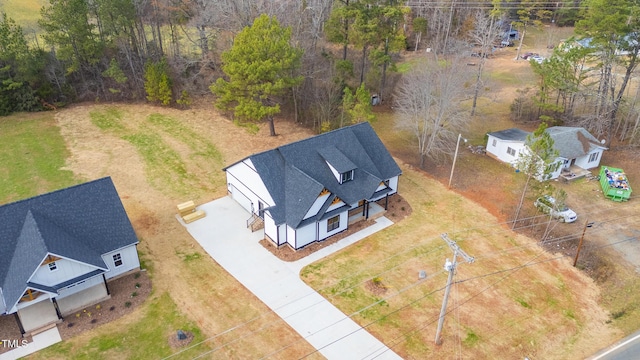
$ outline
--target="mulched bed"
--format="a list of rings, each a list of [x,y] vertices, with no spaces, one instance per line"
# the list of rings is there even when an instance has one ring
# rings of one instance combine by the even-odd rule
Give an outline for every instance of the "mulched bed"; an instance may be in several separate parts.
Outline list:
[[[147,272],[143,270],[142,271],[130,274],[107,283],[112,297],[100,303],[75,312],[65,317],[62,323],[57,324],[62,339],[65,340],[83,332],[91,329],[119,318],[131,312],[145,301],[151,292],[152,288],[150,279]]]
[[[144,302],[151,292],[152,286],[147,272],[143,270],[112,281],[107,283],[112,297],[94,306],[85,308],[68,315],[57,325],[62,339],[66,340],[78,334],[119,318],[131,312],[137,307]],[[0,317],[0,340],[16,340],[21,341],[25,339],[29,342],[33,341],[30,336],[23,338],[13,314]],[[192,334],[187,333],[187,339],[171,341],[169,342],[177,347],[188,344],[193,338]],[[4,347],[0,341],[0,354],[12,350],[12,348]]]
[[[319,242],[312,243],[297,251],[287,245],[283,245],[278,248],[274,245],[272,241],[265,239],[260,240],[260,244],[281,260],[291,262],[301,259],[352,234],[374,224],[375,220],[366,220],[350,225],[348,229]],[[397,194],[389,196],[388,209],[384,215],[392,221],[396,223],[407,217],[412,211],[412,209],[405,199]],[[385,206],[385,200],[383,199],[376,202],[381,206]]]

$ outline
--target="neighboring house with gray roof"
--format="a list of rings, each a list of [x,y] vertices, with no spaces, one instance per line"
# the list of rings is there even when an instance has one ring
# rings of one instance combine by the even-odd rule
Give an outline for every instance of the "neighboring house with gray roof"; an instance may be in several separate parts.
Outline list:
[[[22,332],[29,333],[59,321],[65,316],[85,307],[99,302],[109,297],[108,280],[139,269],[140,265],[136,248],[138,240],[112,181],[108,177],[0,206],[0,246],[3,255],[0,259],[0,315],[14,314]]]
[[[572,166],[577,166],[586,170],[593,168],[598,167],[603,153],[607,148],[591,134],[583,128],[579,127],[574,127],[554,126],[545,130],[554,141],[554,148],[558,151],[559,155],[556,161],[561,163],[557,171],[553,173],[550,179],[554,179],[558,177],[562,171],[568,169]],[[500,161],[510,164],[514,166],[520,154],[526,147],[526,137],[532,133],[515,128],[488,133],[488,139],[486,147],[486,154]]]
[[[229,194],[249,212],[248,227],[252,221],[264,221],[264,235],[278,246],[288,244],[296,250],[314,242],[323,240],[348,228],[350,222],[368,218],[370,211],[377,206],[374,201],[386,199],[397,192],[398,180],[401,171],[369,123],[360,123],[252,155],[225,168]]]

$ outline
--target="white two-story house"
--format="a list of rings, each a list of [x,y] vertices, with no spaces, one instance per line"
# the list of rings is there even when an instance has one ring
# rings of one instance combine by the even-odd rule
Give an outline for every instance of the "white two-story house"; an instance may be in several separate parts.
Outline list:
[[[397,192],[400,169],[369,123],[360,123],[279,147],[275,149],[252,155],[225,168],[229,194],[256,219],[263,219],[265,237],[278,246],[287,244],[294,249],[299,249],[311,243],[323,240],[348,228],[349,219],[359,215],[366,219],[372,202],[387,198]]]
[[[77,310],[97,303],[109,297],[109,280],[139,269],[140,265],[136,247],[138,240],[112,181],[109,177],[0,206],[0,245],[2,252],[0,259],[0,315],[8,316],[13,314],[23,334],[32,332],[59,321],[65,316]]]

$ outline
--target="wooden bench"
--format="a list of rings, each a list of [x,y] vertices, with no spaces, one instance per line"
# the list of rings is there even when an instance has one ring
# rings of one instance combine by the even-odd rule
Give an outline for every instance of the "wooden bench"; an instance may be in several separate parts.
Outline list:
[[[194,212],[196,207],[194,201],[188,201],[177,205],[177,209],[181,216],[185,217],[184,216]]]
[[[182,218],[187,224],[205,217],[206,215],[204,211],[202,210],[197,210],[186,215],[182,216]]]

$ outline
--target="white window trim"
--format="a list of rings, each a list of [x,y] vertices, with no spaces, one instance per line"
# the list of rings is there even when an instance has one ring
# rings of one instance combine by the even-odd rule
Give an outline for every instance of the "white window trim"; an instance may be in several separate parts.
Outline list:
[[[115,267],[119,267],[123,265],[124,263],[124,261],[122,259],[121,253],[115,253],[117,254],[113,254],[112,257],[114,264]],[[121,263],[119,264],[118,265],[118,260]],[[117,260],[116,258],[117,256]]]
[[[327,220],[327,233],[329,233],[340,228],[340,215],[337,215],[328,219]],[[336,219],[337,217],[337,221],[330,223],[331,220]],[[334,226],[334,224],[336,224],[338,225],[330,229],[330,226]]]
[[[507,147],[507,154],[512,155],[510,156],[515,156],[516,154],[516,150],[510,147]]]
[[[50,272],[54,272],[58,270],[58,265],[57,267],[56,261],[54,261],[47,264]]]

